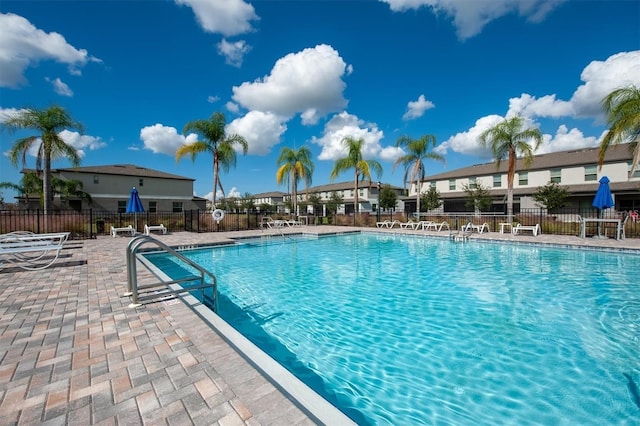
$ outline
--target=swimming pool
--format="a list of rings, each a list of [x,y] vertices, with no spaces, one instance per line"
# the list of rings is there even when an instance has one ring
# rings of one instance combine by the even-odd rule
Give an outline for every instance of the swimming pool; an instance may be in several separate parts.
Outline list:
[[[360,424],[616,424],[635,421],[640,414],[640,363],[637,358],[640,348],[640,257],[632,254],[523,245],[471,242],[463,244],[432,238],[367,233],[313,238],[286,238],[244,242],[238,245],[182,252],[217,275],[220,296],[218,308],[220,316]],[[146,256],[171,277],[179,273],[170,259],[160,255]]]

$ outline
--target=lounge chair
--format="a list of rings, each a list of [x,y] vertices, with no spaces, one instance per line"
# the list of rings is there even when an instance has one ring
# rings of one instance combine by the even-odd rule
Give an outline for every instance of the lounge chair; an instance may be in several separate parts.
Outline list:
[[[117,227],[111,226],[111,233],[112,237],[116,237],[118,233],[124,233],[124,234],[128,233],[132,236],[135,236],[135,229],[131,226],[133,225],[129,225],[126,227]]]
[[[486,232],[490,232],[489,226],[486,222],[481,225],[476,225],[471,222],[470,222],[463,226],[462,227],[463,234],[465,232],[477,232],[481,234],[482,233],[486,231]]]
[[[10,233],[0,235],[0,256],[12,264],[26,270],[41,270],[46,268],[55,262],[59,256],[60,251],[71,233],[67,232],[38,234],[26,231],[17,231]],[[3,264],[0,261],[0,268]]]
[[[528,226],[522,225],[518,223],[512,230],[512,234],[516,236],[519,232],[521,233],[524,231],[528,231],[532,232],[532,235],[535,236],[542,232],[539,224],[537,224],[533,226]]]
[[[450,229],[448,222],[444,221],[440,223],[432,222],[427,222],[422,225],[422,229],[425,230],[431,230],[439,232],[441,231],[444,226],[447,230],[451,230]]]
[[[419,222],[416,222],[410,219],[406,222],[400,222],[399,224],[400,228],[405,228],[403,229],[410,228],[415,230],[418,225]]]
[[[144,227],[144,234],[146,235],[150,235],[150,232],[162,232],[160,233],[165,234],[167,233],[167,229],[163,224],[157,225],[149,225],[145,224]]]
[[[392,220],[394,221],[389,220],[385,220],[381,222],[376,222],[376,226],[379,228],[392,228],[396,225],[400,225],[402,223],[397,220]]]

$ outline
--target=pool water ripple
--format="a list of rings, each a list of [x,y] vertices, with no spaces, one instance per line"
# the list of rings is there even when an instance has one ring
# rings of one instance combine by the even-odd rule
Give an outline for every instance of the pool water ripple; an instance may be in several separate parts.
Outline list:
[[[638,334],[640,310],[639,257],[633,255],[500,244],[458,244],[435,239],[367,234],[294,241],[266,246],[237,246],[185,252],[189,257],[211,270],[217,277],[221,296],[220,315],[291,369],[361,424],[578,424],[633,423],[640,413],[631,396],[625,372],[640,379]]]

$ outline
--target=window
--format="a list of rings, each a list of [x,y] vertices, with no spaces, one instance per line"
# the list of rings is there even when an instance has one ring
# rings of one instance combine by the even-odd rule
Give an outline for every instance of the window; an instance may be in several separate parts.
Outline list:
[[[473,177],[469,178],[469,188],[472,189],[476,189],[477,187],[477,179],[476,177]]]
[[[95,184],[99,184],[99,177],[98,175],[94,175],[93,178],[93,183]]]
[[[157,211],[157,202],[155,201],[149,201],[149,206],[148,211],[151,213],[156,213]]]
[[[595,165],[591,166],[585,166],[585,178],[584,176],[585,181],[597,181],[597,167],[598,166]]]
[[[127,201],[118,201],[118,213],[125,213],[126,211],[126,207]]]
[[[518,183],[520,186],[524,186],[528,185],[528,172],[524,171],[526,172],[520,172],[518,175],[518,179],[519,177]]]
[[[449,182],[449,190],[456,190],[456,180],[454,179],[450,179]]]
[[[172,212],[176,213],[178,212],[182,212],[183,210],[183,203],[181,202],[173,202],[172,205]]]
[[[429,187],[432,188],[434,188],[435,190],[436,186],[436,182],[434,181],[433,181],[429,183]]]
[[[502,186],[502,181],[501,179],[502,175],[494,175],[493,178],[493,186],[494,188],[498,188]]]
[[[139,185],[137,186],[141,187],[144,186],[144,180],[143,178],[139,178]]]
[[[640,167],[636,169],[634,173],[632,175],[630,172],[631,172],[631,168],[632,164],[630,161],[628,164],[628,169],[629,173],[630,173],[630,178],[640,178]]]
[[[364,194],[364,190],[361,188],[358,189],[358,194],[359,196],[363,196]]]
[[[550,180],[553,183],[561,183],[561,169],[555,168],[557,169],[551,169],[550,172],[551,175]]]

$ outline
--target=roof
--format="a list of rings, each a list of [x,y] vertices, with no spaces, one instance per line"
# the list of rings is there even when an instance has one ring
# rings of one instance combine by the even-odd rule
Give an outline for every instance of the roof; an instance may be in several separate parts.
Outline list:
[[[596,165],[598,161],[599,148],[584,148],[586,149],[571,150],[538,155],[534,156],[533,161],[529,167],[524,167],[524,160],[520,157],[516,162],[516,171],[523,170],[533,171],[538,170],[545,170],[570,166],[591,165]],[[488,163],[479,164],[442,173],[425,177],[424,181],[444,180],[448,179],[470,177],[485,176],[500,173],[507,173],[508,165],[508,160],[501,161],[499,169],[495,160]],[[621,144],[609,148],[606,155],[604,164],[625,161],[630,161],[632,157],[629,144]]]
[[[267,192],[256,194],[254,194],[250,197],[255,198],[276,198],[283,197],[287,195],[287,193],[279,191],[270,191],[272,192]]]
[[[113,165],[95,166],[68,168],[59,168],[51,171],[54,173],[59,172],[87,173],[94,174],[117,175],[167,179],[196,181],[195,179],[168,173],[130,164],[115,164]]]
[[[346,182],[334,183],[312,187],[309,188],[309,192],[315,193],[320,192],[328,192],[354,189],[354,181],[348,181]],[[377,181],[372,181],[370,186],[368,179],[363,181],[359,181],[358,187],[361,188],[377,188]],[[393,189],[400,190],[404,188],[391,185],[381,182],[382,186],[384,187],[388,185]],[[302,193],[306,192],[305,188],[298,191],[298,192]]]

